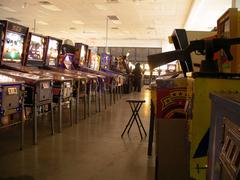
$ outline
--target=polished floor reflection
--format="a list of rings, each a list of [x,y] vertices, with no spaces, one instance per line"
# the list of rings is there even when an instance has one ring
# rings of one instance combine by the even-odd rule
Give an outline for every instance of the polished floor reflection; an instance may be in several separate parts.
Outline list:
[[[97,113],[86,119],[82,120],[71,128],[67,122],[61,134],[57,133],[53,136],[49,136],[48,126],[47,122],[40,124],[39,136],[39,144],[35,146],[31,146],[31,131],[30,127],[26,127],[25,147],[23,151],[16,150],[18,144],[15,139],[13,130],[5,130],[5,132],[0,134],[2,140],[0,142],[2,150],[0,148],[0,180],[12,177],[19,179],[22,175],[23,179],[46,180],[75,180],[79,179],[84,180],[149,180],[154,179],[154,159],[147,156],[147,138],[141,140],[136,124],[134,124],[129,136],[127,134],[121,139],[121,134],[131,115],[131,111],[126,99],[133,98],[145,99],[146,102],[140,111],[140,115],[142,119],[145,128],[148,134],[150,106],[150,91],[144,90],[140,93],[135,92],[129,95],[125,95],[113,105],[100,113]]]

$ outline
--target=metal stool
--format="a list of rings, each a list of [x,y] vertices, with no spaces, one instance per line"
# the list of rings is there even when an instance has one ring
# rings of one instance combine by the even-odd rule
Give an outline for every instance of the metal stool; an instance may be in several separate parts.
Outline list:
[[[135,121],[138,127],[139,132],[142,140],[143,138],[141,130],[141,127],[146,137],[147,135],[147,134],[144,128],[139,115],[138,113],[143,103],[145,103],[145,100],[130,99],[125,102],[128,102],[130,106],[132,111],[132,115],[127,124],[122,134],[121,133],[121,137],[122,137],[127,129],[128,129],[128,133],[127,131],[128,135],[129,133],[134,121]]]

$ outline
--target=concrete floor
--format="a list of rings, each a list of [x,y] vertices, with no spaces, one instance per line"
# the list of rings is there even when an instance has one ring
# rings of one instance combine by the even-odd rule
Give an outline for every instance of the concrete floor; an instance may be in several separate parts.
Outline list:
[[[99,113],[95,114],[88,118],[81,121],[72,127],[66,126],[61,134],[57,133],[53,136],[49,136],[50,132],[47,125],[45,125],[45,130],[39,130],[39,144],[35,146],[31,145],[31,134],[27,131],[25,137],[25,146],[23,151],[16,150],[17,146],[15,137],[11,135],[11,130],[8,130],[0,135],[14,140],[9,141],[7,147],[0,139],[0,144],[3,143],[5,148],[0,147],[0,180],[5,179],[10,179],[59,180],[124,180],[149,180],[154,179],[154,158],[147,156],[147,137],[142,142],[135,123],[128,137],[127,133],[122,140],[120,136],[131,114],[130,108],[126,100],[129,98],[139,98],[147,100],[141,110],[140,114],[145,128],[148,134],[150,106],[150,91],[144,89],[141,93],[133,93],[128,95],[124,95],[121,100],[117,100],[116,104]],[[1,150],[4,149],[4,154]]]

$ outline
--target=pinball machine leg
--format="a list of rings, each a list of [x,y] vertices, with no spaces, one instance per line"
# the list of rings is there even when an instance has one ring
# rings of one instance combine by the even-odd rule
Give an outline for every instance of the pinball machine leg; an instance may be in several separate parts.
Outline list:
[[[113,101],[115,105],[116,99],[116,86],[113,90]]]
[[[91,100],[92,92],[90,90],[88,97],[88,116],[90,116],[91,108]]]
[[[86,119],[87,113],[87,94],[85,94],[84,97],[83,102],[84,100],[84,119]]]
[[[106,87],[104,90],[104,102],[105,110],[107,108],[106,95]]]
[[[37,130],[38,132],[38,128],[37,125],[38,127],[37,123],[38,119],[37,121],[38,117],[38,112],[37,114],[38,109],[38,106],[35,104],[34,103],[33,110],[33,144],[36,145],[37,143],[37,141],[38,137],[37,139],[38,134]]]
[[[110,90],[110,107],[112,105],[113,97],[113,87],[111,87]]]
[[[95,111],[98,112],[98,99],[99,93],[97,92],[97,88],[95,91],[95,97],[94,95],[95,99],[94,97],[95,101]]]
[[[99,90],[98,99],[98,112],[101,112],[101,102],[102,104],[101,100],[102,92],[103,91]]]
[[[21,117],[20,131],[20,138],[21,136],[20,145],[20,150],[22,150],[24,145],[24,121],[25,123],[24,116],[24,112],[25,114],[24,109],[24,105],[22,104],[21,112],[21,116],[20,119]]]
[[[123,85],[121,85],[120,88],[120,100],[122,98],[123,92]]]
[[[98,107],[97,105],[98,109],[97,108],[98,111],[96,112],[100,112],[101,110],[101,96],[102,94],[101,89],[98,93]]]
[[[116,87],[115,92],[115,104],[117,102],[118,98],[118,87]]]
[[[63,132],[62,131],[62,100],[60,97],[58,105],[59,107],[59,133]]]
[[[70,114],[70,118],[71,126],[73,126],[73,99],[72,97],[69,101],[69,106],[70,104],[69,108]]]
[[[54,134],[54,114],[53,103],[50,103],[51,108],[50,106],[51,109],[50,110],[51,112],[50,111],[51,115],[51,131],[53,136]]]
[[[76,125],[78,123],[79,119],[79,107],[80,101],[80,97],[79,92],[80,94],[79,89],[77,94],[76,101],[76,111],[75,109],[76,113]]]

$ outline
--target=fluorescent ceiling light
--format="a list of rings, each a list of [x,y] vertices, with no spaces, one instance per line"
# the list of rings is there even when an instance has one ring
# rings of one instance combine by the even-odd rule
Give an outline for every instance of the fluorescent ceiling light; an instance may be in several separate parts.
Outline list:
[[[47,5],[41,4],[41,8],[42,7],[48,10],[53,11],[63,11],[61,9],[56,6],[51,4]]]
[[[100,4],[94,4],[94,5],[97,9],[105,11],[109,9],[107,6]]]
[[[19,22],[22,21],[18,19],[13,17],[6,17],[6,19],[12,21],[17,22]]]
[[[83,31],[84,34],[92,34],[96,33],[96,31]]]
[[[17,11],[9,7],[5,6],[0,6],[0,9],[2,9],[9,12],[15,12]]]
[[[66,31],[62,30],[59,32],[64,33],[69,33]]]
[[[122,24],[121,21],[117,20],[112,20],[112,23],[115,24]]]
[[[41,21],[37,21],[37,24],[46,25],[48,25],[48,23],[40,20]]]
[[[39,10],[38,11],[38,12],[44,14],[45,15],[49,15],[49,14],[43,11]]]
[[[80,20],[72,20],[72,23],[76,24],[80,24],[81,25],[85,23]]]

